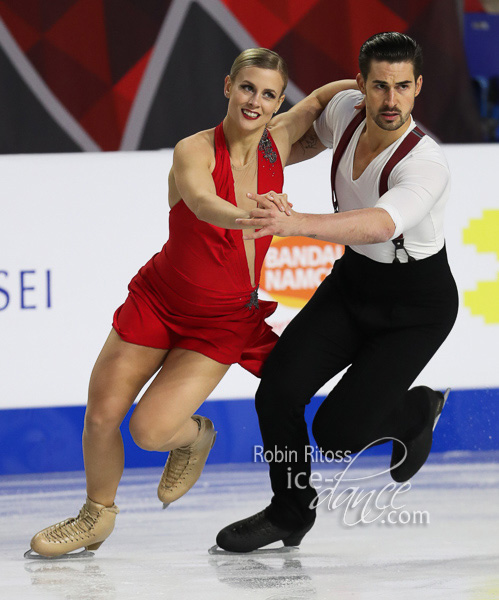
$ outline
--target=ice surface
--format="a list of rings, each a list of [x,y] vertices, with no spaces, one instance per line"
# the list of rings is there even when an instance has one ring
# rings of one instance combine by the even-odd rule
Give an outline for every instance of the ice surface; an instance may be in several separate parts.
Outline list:
[[[415,599],[490,600],[499,598],[499,456],[490,454],[434,457],[414,479],[410,490],[395,500],[407,512],[428,511],[430,523],[390,525],[380,517],[372,523],[347,526],[344,521],[355,520],[355,511],[344,512],[350,485],[366,492],[379,489],[390,482],[388,475],[354,482],[340,482],[333,498],[344,503],[331,511],[323,504],[318,511],[318,520],[297,551],[286,554],[228,556],[207,554],[220,527],[260,510],[268,503],[270,492],[265,465],[208,466],[199,482],[186,496],[164,510],[155,495],[160,469],[127,470],[116,501],[120,508],[116,529],[92,559],[48,562],[23,559],[32,535],[45,526],[77,514],[85,498],[83,473],[0,477],[0,597],[7,599],[125,600],[130,598],[192,600],[258,599],[272,600]],[[374,457],[351,469],[356,478],[374,474],[386,458]],[[322,476],[330,479],[341,469],[319,468]]]

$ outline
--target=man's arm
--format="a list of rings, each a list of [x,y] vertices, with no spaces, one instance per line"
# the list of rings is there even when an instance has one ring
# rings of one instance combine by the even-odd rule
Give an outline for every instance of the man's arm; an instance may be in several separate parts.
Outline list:
[[[390,215],[384,209],[375,207],[323,215],[311,214],[300,214],[296,221],[296,232],[288,235],[298,235],[345,245],[360,245],[380,243],[390,241],[395,231],[395,225]]]
[[[447,166],[440,161],[431,160],[420,157],[414,156],[409,160],[404,161],[395,167],[391,176],[392,186],[378,201],[376,206],[385,210],[390,214],[396,226],[395,236],[409,230],[418,225],[433,208],[438,200],[442,197],[450,182],[450,174]]]
[[[276,208],[274,204],[262,196],[252,195],[263,208],[252,209],[249,219],[237,219],[237,222],[245,227],[258,229],[259,231],[249,232],[242,237],[246,239],[255,239],[269,235],[275,235],[283,237],[294,236],[300,236],[347,245],[361,245],[385,242],[391,239],[395,231],[395,225],[389,213],[384,209],[375,207],[349,211],[342,213],[318,214],[310,214],[300,213],[290,210],[290,216],[285,215]]]
[[[385,242],[418,225],[432,209],[437,201],[442,197],[449,183],[449,172],[447,166],[438,157],[415,157],[400,164],[393,171],[394,186],[383,194],[374,207],[332,214],[303,214],[290,210],[286,219],[282,219],[265,196],[249,196],[263,206],[250,212],[251,219],[237,220],[243,225],[260,229],[250,238],[268,235],[290,236],[295,235],[315,238],[336,243],[360,245]]]

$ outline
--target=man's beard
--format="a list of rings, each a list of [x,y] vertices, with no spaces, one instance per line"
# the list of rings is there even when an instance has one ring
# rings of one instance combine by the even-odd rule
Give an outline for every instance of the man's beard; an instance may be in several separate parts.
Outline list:
[[[410,116],[412,109],[404,114],[397,110],[392,110],[385,108],[377,114],[373,116],[374,122],[382,129],[388,131],[396,131],[406,123]],[[399,116],[393,121],[388,121],[384,120],[381,113],[395,113]]]

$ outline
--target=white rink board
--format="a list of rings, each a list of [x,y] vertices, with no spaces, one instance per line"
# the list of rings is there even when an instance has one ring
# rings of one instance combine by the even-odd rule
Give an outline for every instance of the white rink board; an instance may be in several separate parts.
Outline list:
[[[168,234],[167,178],[172,156],[171,151],[0,156],[0,180],[2,184],[0,213],[0,408],[20,408],[85,404],[90,369],[111,327],[113,311],[126,299],[128,281],[147,260],[163,246]],[[463,230],[467,228],[470,218],[481,219],[483,210],[499,210],[496,178],[499,161],[499,145],[444,146],[453,174],[453,192],[447,209],[446,234],[450,262],[460,291],[461,305],[457,323],[450,336],[420,378],[432,387],[476,388],[499,387],[499,324],[486,323],[482,316],[473,316],[462,300],[464,290],[473,290],[479,281],[496,280],[499,269],[498,255],[491,253],[479,253],[474,246],[463,244]],[[331,211],[329,174],[331,154],[327,152],[313,160],[286,170],[285,188],[298,211],[319,213]],[[213,394],[214,399],[252,398],[259,381],[235,365]],[[275,323],[289,320],[297,310],[282,306],[272,318]]]

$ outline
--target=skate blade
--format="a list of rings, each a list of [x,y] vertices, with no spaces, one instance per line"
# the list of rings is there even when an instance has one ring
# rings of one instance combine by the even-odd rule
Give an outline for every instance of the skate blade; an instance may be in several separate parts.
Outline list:
[[[435,419],[433,427],[433,430],[435,430],[437,424],[442,412],[448,398],[451,388],[447,388],[443,395],[443,397],[441,405],[439,409],[439,411]]]
[[[30,560],[54,561],[58,561],[78,559],[87,559],[95,557],[95,553],[87,550],[83,548],[79,552],[68,553],[57,556],[49,557],[37,554],[34,550],[30,549],[24,553],[24,558]]]
[[[234,552],[226,551],[221,548],[216,544],[210,548],[209,547],[208,553],[211,555],[236,556],[272,555],[276,555],[296,553],[300,548],[297,546],[284,546],[276,548],[267,548],[257,549],[253,551],[247,552]]]

